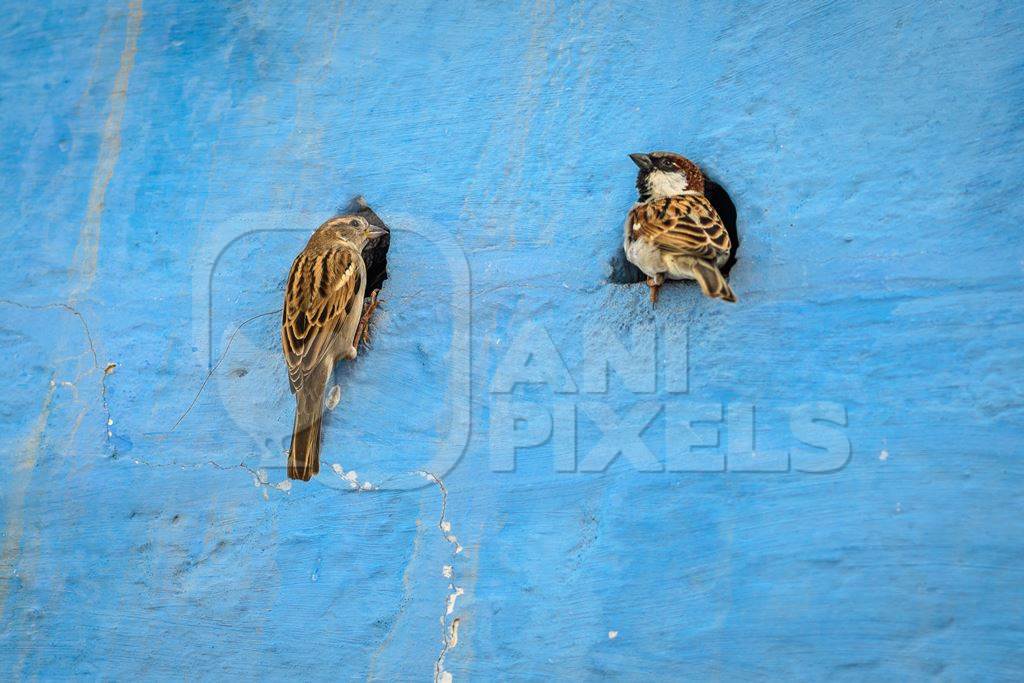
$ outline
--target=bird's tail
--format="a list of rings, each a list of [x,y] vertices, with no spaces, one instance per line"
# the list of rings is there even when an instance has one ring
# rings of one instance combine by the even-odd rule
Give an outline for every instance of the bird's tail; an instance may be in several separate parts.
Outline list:
[[[290,479],[308,481],[319,472],[319,458],[323,412],[323,399],[322,390],[314,393],[308,389],[300,389],[296,394],[297,405],[291,445],[288,456],[287,474]]]
[[[712,298],[718,298],[730,302],[737,302],[736,298],[725,278],[714,264],[698,259],[693,259],[692,270],[694,277],[705,295]]]

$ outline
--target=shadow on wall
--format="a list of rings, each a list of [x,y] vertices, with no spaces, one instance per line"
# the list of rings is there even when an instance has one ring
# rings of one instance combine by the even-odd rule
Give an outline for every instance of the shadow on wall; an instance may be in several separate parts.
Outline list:
[[[709,178],[705,178],[705,194],[722,219],[730,238],[731,248],[729,259],[720,270],[727,277],[737,260],[736,256],[740,243],[737,231],[737,217],[735,205],[725,189],[720,184]],[[616,247],[616,252],[609,261],[609,274],[606,281],[613,284],[634,284],[643,282],[647,279],[638,268],[627,260],[621,244]]]

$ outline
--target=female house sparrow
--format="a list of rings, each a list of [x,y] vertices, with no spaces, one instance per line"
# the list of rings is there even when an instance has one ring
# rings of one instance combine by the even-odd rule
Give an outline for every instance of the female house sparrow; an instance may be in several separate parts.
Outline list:
[[[639,168],[636,184],[639,195],[638,201],[629,212],[625,227],[624,249],[628,260],[648,276],[647,283],[651,289],[651,303],[656,302],[659,288],[666,278],[695,280],[706,296],[732,302],[737,300],[719,268],[729,260],[731,245],[729,235],[720,217],[704,193],[705,176],[693,162],[677,154],[666,152],[655,152],[648,154],[631,154],[631,158]]]
[[[368,241],[383,235],[385,231],[358,215],[346,215],[330,219],[317,229],[292,264],[286,287],[281,330],[282,345],[292,391],[296,398],[296,409],[291,446],[289,450],[287,473],[289,478],[307,481],[318,472],[324,392],[334,366],[341,357],[352,361],[357,355],[357,336],[371,311],[363,314],[363,304],[368,272],[361,253]]]

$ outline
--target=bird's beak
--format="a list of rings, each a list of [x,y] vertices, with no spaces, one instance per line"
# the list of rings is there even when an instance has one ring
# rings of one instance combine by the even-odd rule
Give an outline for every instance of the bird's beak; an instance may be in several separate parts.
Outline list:
[[[653,166],[650,156],[645,154],[636,153],[628,155],[640,169],[647,170]]]
[[[371,239],[375,239],[387,234],[389,234],[387,230],[371,223],[368,228],[368,237]]]

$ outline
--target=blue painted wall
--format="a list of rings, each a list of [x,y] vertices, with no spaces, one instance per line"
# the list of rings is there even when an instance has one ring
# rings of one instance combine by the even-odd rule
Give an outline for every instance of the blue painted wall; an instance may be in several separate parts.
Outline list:
[[[0,670],[5,678],[270,678],[447,680],[649,678],[1022,679],[1024,592],[1022,470],[1024,319],[1022,300],[1024,10],[1019,3],[487,3],[215,3],[136,0],[95,3],[7,2],[0,23],[0,185],[2,378],[0,398]],[[276,315],[247,319],[278,307],[288,263],[317,223],[358,192],[395,228],[391,269],[372,349],[338,373],[343,403],[327,420],[324,471],[310,486],[281,483],[292,404],[278,354]],[[692,286],[670,286],[653,312],[642,288],[606,284],[607,266],[633,195],[630,151],[677,149],[698,161],[732,193],[744,242],[732,279],[739,305],[705,301]],[[640,351],[596,394],[584,342],[609,332]],[[690,440],[719,444],[692,451],[728,471],[685,472]],[[218,358],[223,358],[185,419],[172,430]],[[659,330],[656,368],[641,351]]]

